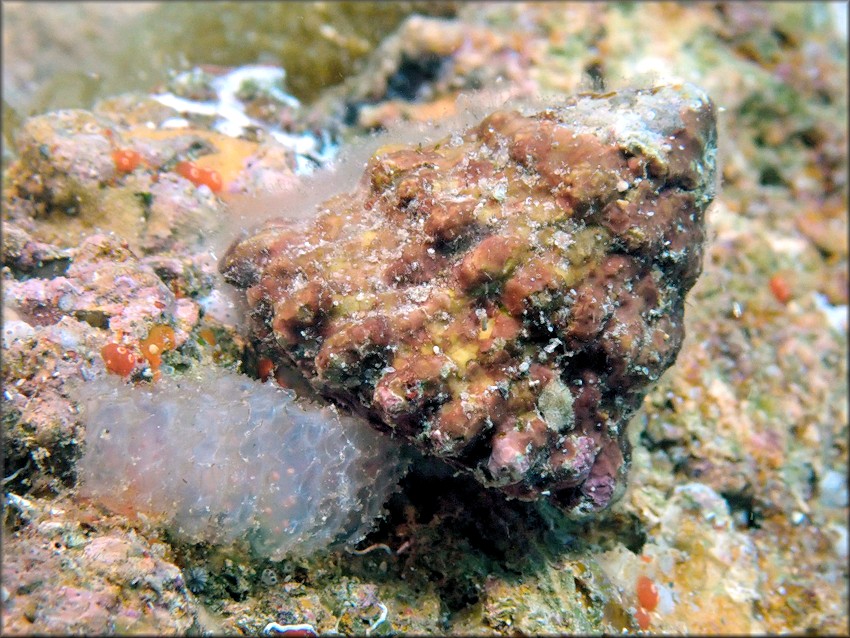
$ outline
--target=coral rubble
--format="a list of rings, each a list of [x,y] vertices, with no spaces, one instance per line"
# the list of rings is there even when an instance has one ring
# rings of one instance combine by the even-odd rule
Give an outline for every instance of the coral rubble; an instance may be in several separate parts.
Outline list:
[[[188,591],[179,567],[174,564],[168,545],[116,525],[115,517],[100,513],[91,505],[64,499],[25,498],[9,493],[4,496],[4,529],[3,594],[3,635],[132,634],[166,635],[189,632],[198,622],[199,606]]]
[[[714,197],[716,140],[714,108],[708,96],[692,85],[670,85],[652,89],[580,95],[541,112],[497,111],[466,131],[418,148],[388,146],[377,150],[355,191],[328,199],[312,221],[274,220],[233,244],[219,266],[228,281],[246,290],[257,349],[282,365],[292,360],[319,392],[367,416],[379,429],[403,435],[424,451],[472,473],[480,482],[523,500],[546,496],[572,515],[590,514],[608,507],[622,487],[630,458],[625,426],[652,383],[673,363],[683,340],[683,299],[701,271],[705,210]]]

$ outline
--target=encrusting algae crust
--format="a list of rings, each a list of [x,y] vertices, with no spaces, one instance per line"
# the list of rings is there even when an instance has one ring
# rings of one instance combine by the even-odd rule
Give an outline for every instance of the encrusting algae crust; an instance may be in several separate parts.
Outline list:
[[[683,299],[701,271],[705,209],[714,197],[716,138],[712,101],[694,86],[681,85],[599,95],[582,95],[535,114],[497,110],[475,126],[425,147],[383,147],[373,155],[356,190],[327,200],[310,223],[276,219],[231,246],[219,266],[228,281],[245,289],[259,351],[280,363],[292,360],[322,394],[368,416],[379,428],[406,436],[427,454],[443,458],[512,497],[531,500],[546,496],[571,514],[584,515],[606,508],[622,489],[629,459],[626,425],[650,386],[674,361],[683,340]]]

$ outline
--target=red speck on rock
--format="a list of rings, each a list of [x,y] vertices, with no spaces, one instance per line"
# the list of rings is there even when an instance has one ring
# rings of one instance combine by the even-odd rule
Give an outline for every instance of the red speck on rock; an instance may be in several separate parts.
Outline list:
[[[776,300],[783,304],[787,304],[792,297],[792,290],[787,280],[777,273],[769,281],[769,287]]]
[[[128,173],[133,171],[138,167],[141,162],[141,157],[138,152],[130,149],[118,149],[111,154],[116,167],[119,172]]]
[[[127,347],[113,342],[105,345],[101,350],[101,355],[109,372],[125,377],[131,374],[136,365],[136,355]]]
[[[647,610],[652,611],[657,607],[659,600],[659,593],[657,587],[651,579],[645,575],[641,575],[638,579],[636,588],[638,600],[641,606]]]
[[[640,606],[635,613],[635,619],[637,622],[640,629],[646,631],[650,626],[651,622],[651,618],[650,614],[647,610]]]
[[[212,192],[220,192],[223,187],[223,182],[220,174],[214,170],[201,167],[190,161],[184,161],[177,164],[175,170],[178,174],[187,179],[197,186],[204,185],[208,186]]]

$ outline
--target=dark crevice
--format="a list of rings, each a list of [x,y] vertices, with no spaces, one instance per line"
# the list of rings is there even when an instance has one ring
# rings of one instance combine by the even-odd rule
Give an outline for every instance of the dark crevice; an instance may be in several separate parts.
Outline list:
[[[41,260],[31,265],[20,264],[12,262],[6,264],[10,269],[11,273],[16,280],[23,281],[36,278],[41,279],[52,279],[56,277],[65,276],[72,260],[69,258],[57,258],[55,259]]]
[[[682,444],[680,440],[668,439],[656,440],[651,437],[647,430],[645,430],[640,433],[639,439],[641,446],[645,448],[650,452],[659,451],[666,453]]]
[[[777,168],[773,166],[767,166],[760,172],[759,183],[763,186],[781,186],[785,185],[785,181]]]
[[[601,61],[595,61],[590,63],[585,67],[584,72],[590,81],[592,90],[595,92],[604,92],[606,88],[606,83],[604,77],[604,68]]]
[[[443,71],[448,58],[434,54],[427,54],[418,58],[413,58],[403,55],[397,70],[387,78],[387,86],[384,99],[391,100],[397,99],[412,102],[417,101],[423,98],[426,87],[438,79]]]
[[[734,492],[722,491],[721,495],[727,502],[732,513],[743,513],[746,523],[748,529],[760,529],[762,521],[764,517],[762,509],[758,503],[756,497],[749,488],[744,490]]]

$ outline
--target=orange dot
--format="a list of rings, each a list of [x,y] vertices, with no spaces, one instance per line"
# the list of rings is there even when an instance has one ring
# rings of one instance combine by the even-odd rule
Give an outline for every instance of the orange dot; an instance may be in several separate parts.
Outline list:
[[[769,281],[769,287],[774,296],[780,303],[785,304],[792,298],[792,290],[787,280],[777,273]]]
[[[110,373],[117,374],[121,376],[127,376],[132,373],[136,365],[136,357],[128,348],[119,344],[113,342],[105,345],[101,350],[101,355],[104,361],[106,368]]]
[[[199,167],[194,162],[188,161],[183,161],[176,165],[175,170],[177,173],[190,181],[196,186],[205,185],[209,187],[212,192],[220,192],[223,187],[223,182],[219,173],[215,170]]]
[[[639,607],[634,615],[636,622],[637,620],[638,625],[641,630],[646,630],[650,627],[651,619],[649,612],[642,607]]]
[[[202,175],[201,177],[202,183],[206,184],[212,192],[220,192],[223,187],[223,182],[221,176],[217,171],[210,169],[202,169]]]
[[[648,611],[652,611],[657,607],[659,600],[659,595],[657,587],[651,579],[645,575],[641,575],[637,581],[637,595],[640,605]]]
[[[137,168],[141,161],[141,157],[139,153],[131,149],[120,149],[113,152],[112,155],[113,160],[118,171],[127,173],[131,172]]]
[[[194,183],[197,176],[198,169],[194,162],[188,161],[181,161],[175,167],[175,172]]]

